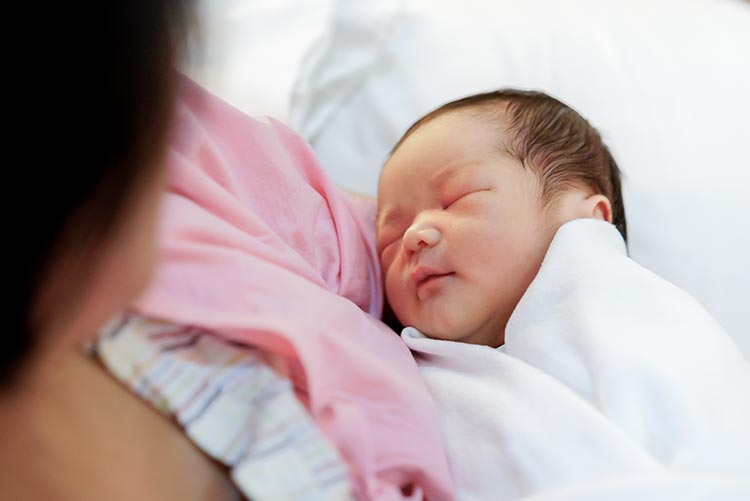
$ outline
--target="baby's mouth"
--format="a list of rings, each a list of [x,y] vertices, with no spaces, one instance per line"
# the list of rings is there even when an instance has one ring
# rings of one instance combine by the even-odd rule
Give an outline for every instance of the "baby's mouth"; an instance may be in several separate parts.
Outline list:
[[[417,284],[418,287],[427,284],[440,278],[448,276],[453,275],[453,273],[445,273],[443,274],[435,274],[429,275],[420,280]]]
[[[443,272],[426,268],[416,268],[411,275],[415,285],[417,296],[421,299],[425,293],[440,283],[442,279],[454,275],[454,272]]]

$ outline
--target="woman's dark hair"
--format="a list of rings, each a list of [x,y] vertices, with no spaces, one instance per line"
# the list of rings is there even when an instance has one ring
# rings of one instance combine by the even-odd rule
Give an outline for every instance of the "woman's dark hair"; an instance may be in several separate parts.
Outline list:
[[[62,256],[74,254],[83,267],[117,229],[124,213],[138,193],[156,175],[154,166],[164,152],[172,114],[176,77],[174,62],[186,43],[190,9],[189,0],[108,0],[100,2],[50,3],[25,18],[41,20],[37,25],[26,24],[18,36],[21,41],[37,37],[36,43],[17,48],[23,55],[7,74],[20,83],[16,93],[10,95],[10,123],[13,129],[10,149],[24,149],[7,167],[11,172],[8,188],[17,202],[16,210],[5,214],[10,221],[5,247],[10,249],[11,282],[5,286],[11,298],[9,323],[0,348],[0,385],[7,385],[26,355],[32,349],[40,329],[45,328],[45,312],[37,311],[37,301],[53,264]],[[72,293],[86,283],[67,283]]]

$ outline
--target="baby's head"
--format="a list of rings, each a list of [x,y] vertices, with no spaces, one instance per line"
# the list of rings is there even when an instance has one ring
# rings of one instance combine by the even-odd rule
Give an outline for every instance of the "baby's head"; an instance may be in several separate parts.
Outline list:
[[[378,192],[377,244],[384,274],[387,297],[395,315],[403,325],[411,325],[433,338],[497,346],[504,343],[505,327],[512,312],[537,273],[555,232],[564,223],[577,218],[597,218],[611,222],[626,238],[626,224],[617,165],[595,129],[571,108],[540,92],[505,90],[468,97],[446,104],[417,121],[397,143],[383,169]]]

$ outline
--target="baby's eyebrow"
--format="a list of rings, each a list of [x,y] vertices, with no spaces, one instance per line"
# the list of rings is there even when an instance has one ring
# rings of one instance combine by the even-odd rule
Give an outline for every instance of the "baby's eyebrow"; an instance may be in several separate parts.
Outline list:
[[[444,167],[440,169],[428,180],[427,185],[430,189],[437,190],[443,187],[443,185],[453,177],[460,166],[456,164],[449,164]]]
[[[439,191],[444,188],[447,183],[456,178],[458,174],[468,175],[475,170],[474,167],[481,165],[481,161],[468,161],[470,162],[451,163],[440,169],[436,173],[427,183],[430,189],[437,191]]]

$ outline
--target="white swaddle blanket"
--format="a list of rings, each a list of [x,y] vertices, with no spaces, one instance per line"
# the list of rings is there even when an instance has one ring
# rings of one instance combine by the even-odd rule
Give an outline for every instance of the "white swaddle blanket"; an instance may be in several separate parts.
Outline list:
[[[412,328],[403,329],[402,338],[414,352],[422,373],[441,410],[448,452],[460,499],[609,500],[750,499],[750,366],[725,332],[693,298],[628,258],[620,234],[609,223],[588,219],[569,222],[557,232],[539,272],[515,310],[506,329],[506,344],[499,348],[428,339]]]

